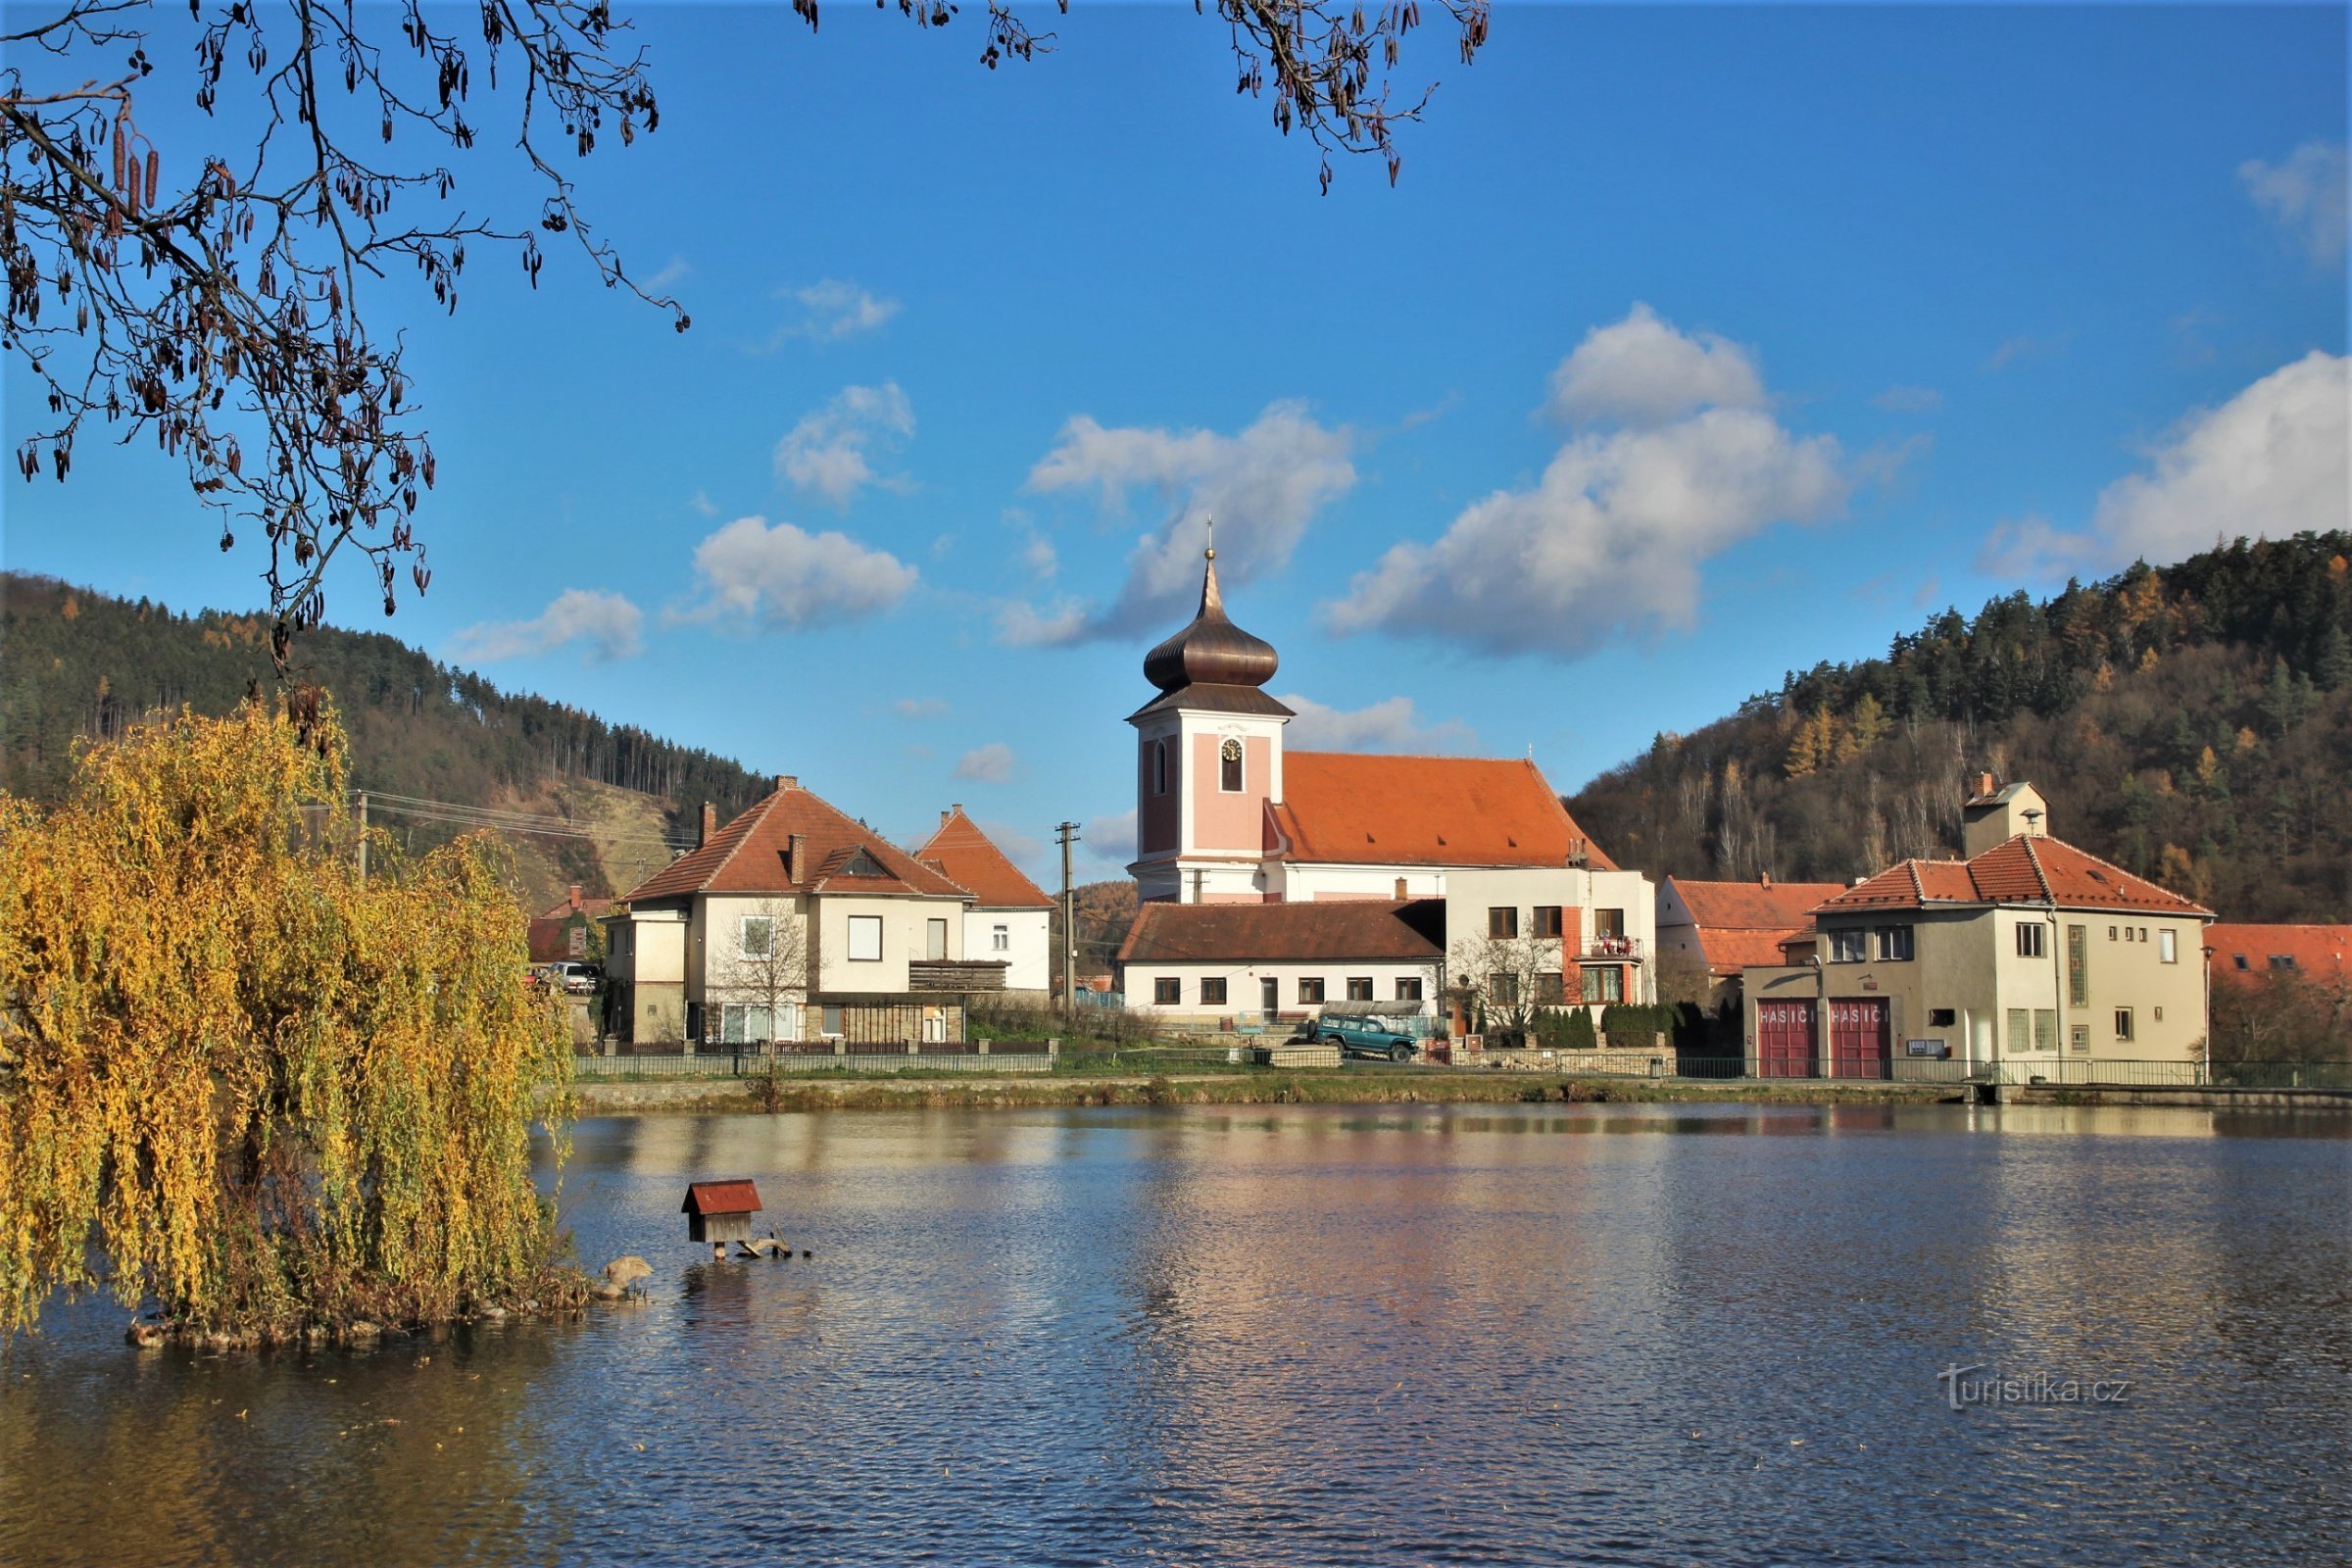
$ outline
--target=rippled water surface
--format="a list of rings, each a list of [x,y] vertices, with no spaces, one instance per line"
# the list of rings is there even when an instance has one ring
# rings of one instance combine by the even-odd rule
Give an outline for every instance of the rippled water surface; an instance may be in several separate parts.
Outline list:
[[[586,1260],[641,1251],[657,1264],[645,1305],[376,1350],[220,1359],[127,1349],[114,1309],[62,1308],[0,1362],[0,1563],[1823,1563],[2352,1562],[2352,1118],[2225,1117],[2183,1110],[1602,1106],[964,1112],[599,1120],[580,1126],[563,1193]],[[812,1259],[711,1266],[683,1238],[686,1179],[756,1176],[774,1223]],[[2121,1400],[1950,1409],[1936,1374],[1955,1364],[2017,1380],[2129,1380]]]

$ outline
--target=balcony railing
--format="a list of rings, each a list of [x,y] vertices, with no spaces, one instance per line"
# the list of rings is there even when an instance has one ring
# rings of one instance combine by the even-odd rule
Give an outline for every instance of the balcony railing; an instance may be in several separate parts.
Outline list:
[[[1621,936],[1592,936],[1585,939],[1578,956],[1579,962],[1623,961],[1640,961],[1642,956],[1642,945],[1640,938]]]

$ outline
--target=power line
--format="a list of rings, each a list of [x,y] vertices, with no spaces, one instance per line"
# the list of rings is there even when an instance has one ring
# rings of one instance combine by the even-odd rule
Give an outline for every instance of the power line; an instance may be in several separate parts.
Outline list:
[[[574,819],[368,790],[364,792],[370,809],[380,809],[422,820],[546,837],[590,840],[609,845],[656,846],[674,851],[694,848],[691,840],[664,835],[658,837],[607,833]]]

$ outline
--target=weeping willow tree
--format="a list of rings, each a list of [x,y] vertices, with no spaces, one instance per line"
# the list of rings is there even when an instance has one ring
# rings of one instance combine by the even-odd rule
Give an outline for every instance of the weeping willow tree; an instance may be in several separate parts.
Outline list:
[[[568,1109],[568,1050],[554,1004],[526,986],[525,926],[492,841],[466,838],[406,864],[376,841],[365,880],[343,810],[344,736],[330,710],[255,701],[220,720],[182,714],[83,753],[70,799],[49,814],[0,795],[0,1332],[31,1327],[51,1295],[108,1289],[133,1310],[150,1301],[179,1330],[273,1338],[354,1325],[428,1322],[576,1295],[576,1275],[557,1265],[560,1234],[529,1174],[529,1126],[545,1110],[559,1130]]]

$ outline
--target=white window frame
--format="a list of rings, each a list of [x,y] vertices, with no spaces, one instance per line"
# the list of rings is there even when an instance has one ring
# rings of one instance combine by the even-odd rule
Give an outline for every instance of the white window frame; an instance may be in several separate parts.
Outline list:
[[[2170,965],[2178,962],[2178,932],[2171,928],[2160,928],[2156,934],[2159,961]]]
[[[1914,926],[1907,924],[1877,927],[1873,933],[1873,944],[1879,962],[1912,961],[1915,956],[1915,941]]]
[[[775,917],[769,914],[760,913],[739,915],[737,952],[745,958],[765,959],[775,955]],[[762,939],[755,946],[752,935],[756,926],[762,931]]]
[[[944,918],[928,918],[926,922],[925,947],[926,959],[932,961],[946,961],[949,956],[949,922]]]
[[[992,951],[1001,953],[1009,951],[1009,928],[1007,924],[999,923],[992,926]]]
[[[2038,922],[2031,921],[2020,921],[2015,927],[2017,956],[2037,960],[2046,956],[2045,926]]]
[[[1830,961],[1837,963],[1869,962],[1870,933],[1864,928],[1834,928],[1826,933],[1830,949]]]
[[[2120,1042],[2130,1042],[2136,1039],[2135,1020],[2132,1007],[2124,1006],[2114,1008],[2115,1038]]]
[[[852,914],[847,917],[847,958],[854,962],[879,962],[883,960],[883,916]]]

